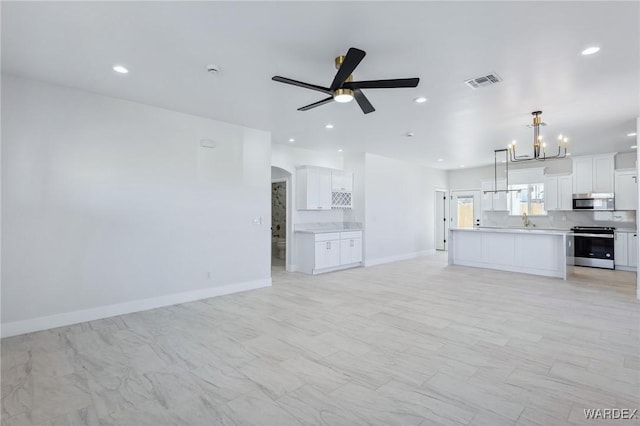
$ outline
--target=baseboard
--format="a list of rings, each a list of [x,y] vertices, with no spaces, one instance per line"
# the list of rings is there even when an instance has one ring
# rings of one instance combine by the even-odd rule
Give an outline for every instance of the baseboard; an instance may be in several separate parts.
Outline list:
[[[411,259],[423,256],[432,255],[436,253],[436,249],[430,249],[422,251],[409,253],[387,257],[381,258],[371,259],[365,260],[364,264],[366,268],[367,267],[382,264]]]
[[[81,310],[2,324],[0,333],[1,337],[7,337],[49,329],[95,320],[131,313],[214,297],[271,286],[271,278],[250,281],[173,294],[151,298]]]

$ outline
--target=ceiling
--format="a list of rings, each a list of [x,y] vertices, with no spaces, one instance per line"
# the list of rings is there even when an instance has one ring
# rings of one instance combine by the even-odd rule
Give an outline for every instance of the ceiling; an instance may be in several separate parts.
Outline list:
[[[505,147],[513,138],[529,149],[534,134],[527,127],[533,110],[542,110],[549,139],[562,132],[571,138],[570,151],[574,155],[630,150],[636,139],[628,137],[640,112],[640,43],[638,2],[160,2],[2,2],[2,71],[237,124],[272,131],[272,142],[325,151],[369,152],[445,169],[492,164],[494,149]],[[416,89],[363,90],[377,110],[365,116],[355,102],[344,104],[333,103],[301,113],[295,109],[323,98],[324,94],[271,81],[271,76],[278,75],[327,87],[335,74],[333,59],[353,46],[368,52],[354,74],[354,80],[421,77]],[[504,80],[498,84],[472,91],[464,81],[494,71]],[[581,56],[580,51],[594,44],[602,50],[593,56]],[[131,70],[122,76],[111,69],[114,64],[123,64]],[[206,72],[209,63],[221,67],[217,76]],[[429,98],[423,105],[412,102],[418,95]],[[335,126],[330,131],[324,127],[328,122]]]

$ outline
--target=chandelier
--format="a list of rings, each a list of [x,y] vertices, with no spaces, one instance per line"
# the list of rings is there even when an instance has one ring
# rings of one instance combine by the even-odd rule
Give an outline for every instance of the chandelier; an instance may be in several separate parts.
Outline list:
[[[511,162],[515,162],[535,160],[543,161],[547,159],[565,158],[567,153],[568,138],[562,135],[558,135],[558,142],[557,152],[553,155],[547,155],[547,143],[542,140],[543,138],[540,134],[540,125],[547,125],[541,121],[541,117],[542,111],[535,111],[531,113],[533,116],[533,122],[532,127],[534,131],[533,146],[533,156],[527,154],[525,155],[516,155],[516,140],[512,141],[512,143],[508,145],[508,157]]]

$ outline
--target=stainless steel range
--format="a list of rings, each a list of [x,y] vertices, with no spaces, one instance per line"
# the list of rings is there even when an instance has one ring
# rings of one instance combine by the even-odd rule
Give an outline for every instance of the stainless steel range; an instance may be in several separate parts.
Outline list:
[[[614,269],[614,234],[615,228],[611,227],[589,227],[577,226],[571,229],[574,239],[574,257],[575,265],[610,269]]]

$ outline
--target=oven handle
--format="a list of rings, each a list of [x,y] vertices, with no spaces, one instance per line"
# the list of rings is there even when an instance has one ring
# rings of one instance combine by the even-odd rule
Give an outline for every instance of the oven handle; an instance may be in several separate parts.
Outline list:
[[[591,234],[573,233],[574,237],[591,237],[602,238],[613,239],[615,235],[611,234]]]

